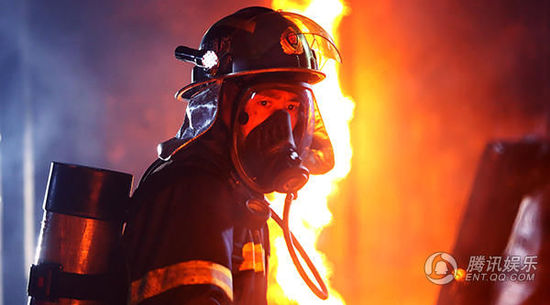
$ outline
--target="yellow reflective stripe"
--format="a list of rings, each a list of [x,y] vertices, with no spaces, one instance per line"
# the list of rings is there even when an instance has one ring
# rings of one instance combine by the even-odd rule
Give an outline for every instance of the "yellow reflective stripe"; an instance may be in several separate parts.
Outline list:
[[[255,250],[254,243],[252,242],[248,242],[243,246],[242,251],[242,255],[244,259],[242,263],[239,268],[239,271],[248,270],[255,270]]]
[[[248,270],[252,270],[256,272],[265,272],[265,251],[263,248],[262,244],[255,244],[252,242],[248,242],[243,246],[242,251],[242,255],[244,259],[243,263],[239,266],[239,271]]]
[[[265,252],[263,248],[262,244],[256,244],[254,245],[255,255],[255,263],[254,268],[255,272],[264,272],[265,270]]]
[[[155,296],[173,288],[183,285],[212,284],[222,289],[231,301],[233,300],[232,276],[230,269],[222,265],[211,262],[198,260],[193,260],[180,263],[157,269],[148,272],[142,278],[131,283],[130,292],[130,305],[134,305],[148,298]]]

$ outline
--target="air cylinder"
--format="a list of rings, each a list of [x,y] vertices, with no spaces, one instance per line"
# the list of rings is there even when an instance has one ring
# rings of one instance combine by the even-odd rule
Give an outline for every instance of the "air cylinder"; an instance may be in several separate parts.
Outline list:
[[[117,303],[125,292],[123,285],[125,280],[120,251],[120,244],[124,214],[129,199],[133,178],[131,174],[102,169],[52,162],[44,203],[44,214],[34,264],[31,269],[28,291],[29,295],[29,304],[34,305],[104,305]]]

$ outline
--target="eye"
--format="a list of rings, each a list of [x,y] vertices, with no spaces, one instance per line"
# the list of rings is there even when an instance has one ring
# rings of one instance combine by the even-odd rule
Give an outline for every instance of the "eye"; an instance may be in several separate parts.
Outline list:
[[[268,106],[269,104],[270,103],[266,100],[262,100],[258,102],[260,105],[264,106]]]
[[[288,110],[291,111],[296,109],[297,107],[297,106],[293,104],[289,104],[287,107]]]

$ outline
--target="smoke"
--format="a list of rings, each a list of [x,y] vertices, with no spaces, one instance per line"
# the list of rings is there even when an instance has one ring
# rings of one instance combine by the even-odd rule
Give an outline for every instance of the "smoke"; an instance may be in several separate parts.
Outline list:
[[[105,168],[131,173],[138,179],[146,168],[156,157],[156,145],[175,134],[183,119],[183,107],[174,101],[173,94],[190,80],[190,67],[174,59],[173,50],[180,44],[197,47],[206,28],[221,17],[245,6],[268,4],[260,1],[219,2],[215,1],[135,1],[129,2],[95,1],[91,2],[62,0],[54,3],[32,0],[15,2],[0,1],[0,99],[0,133],[3,139],[0,145],[2,186],[4,207],[2,220],[4,295],[0,297],[7,304],[24,304],[26,297],[26,275],[29,271],[23,260],[23,225],[25,217],[35,224],[33,235],[36,244],[42,211],[41,207],[51,160]],[[34,190],[34,216],[26,216],[23,207],[24,168],[31,164],[23,158],[25,116],[31,117],[32,125],[32,151],[26,152],[34,163],[34,181]]]

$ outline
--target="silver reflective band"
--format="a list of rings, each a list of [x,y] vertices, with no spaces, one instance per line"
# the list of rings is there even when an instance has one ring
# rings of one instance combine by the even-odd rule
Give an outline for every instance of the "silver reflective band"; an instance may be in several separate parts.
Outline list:
[[[212,262],[197,260],[183,262],[154,270],[145,274],[142,278],[131,283],[130,292],[130,305],[134,305],[148,298],[153,297],[173,288],[184,285],[210,284],[218,287],[222,289],[230,300],[233,301],[233,292],[231,271],[226,267]]]

